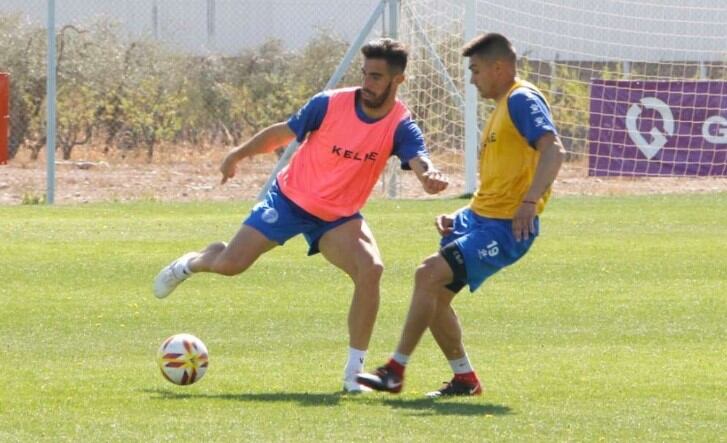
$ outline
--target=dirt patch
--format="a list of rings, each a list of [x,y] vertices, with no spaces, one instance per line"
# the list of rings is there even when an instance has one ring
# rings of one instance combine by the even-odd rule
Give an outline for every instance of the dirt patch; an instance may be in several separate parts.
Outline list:
[[[219,183],[220,176],[218,166],[227,149],[208,149],[202,153],[191,150],[160,152],[153,162],[146,161],[143,157],[109,158],[89,152],[80,152],[86,160],[56,161],[55,203],[70,204],[109,201],[129,201],[147,199],[161,201],[233,201],[254,199],[264,184],[276,161],[273,155],[261,156],[242,162],[237,176],[222,187]],[[660,177],[656,178],[595,178],[586,176],[584,167],[567,163],[553,187],[556,195],[639,195],[650,194],[727,192],[727,177],[713,178]],[[19,204],[43,198],[46,191],[46,163],[44,158],[34,161],[20,155],[6,165],[0,165],[0,204]],[[425,196],[412,173],[399,173],[396,177],[398,198],[417,198]],[[456,196],[464,191],[464,179],[450,173],[451,185],[445,196]],[[373,197],[388,196],[387,184],[392,179],[387,173],[381,183],[374,189]]]

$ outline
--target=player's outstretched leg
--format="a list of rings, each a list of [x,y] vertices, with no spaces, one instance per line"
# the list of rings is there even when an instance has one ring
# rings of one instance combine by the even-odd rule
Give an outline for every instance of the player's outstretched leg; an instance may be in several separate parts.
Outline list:
[[[222,242],[216,242],[209,245],[201,252],[190,252],[177,259],[162,269],[154,280],[154,293],[157,298],[163,298],[169,295],[178,285],[197,272],[210,272],[228,276],[236,275],[243,272],[256,261],[259,256],[276,246],[276,242],[270,240],[263,234],[253,227],[243,225],[233,238],[229,244]]]
[[[157,298],[164,298],[173,292],[176,287],[192,275],[193,271],[190,268],[190,262],[194,259],[210,255],[216,256],[222,252],[228,245],[224,242],[216,242],[209,245],[202,252],[189,252],[178,258],[162,269],[157,275],[154,281],[154,293]]]
[[[191,276],[191,272],[188,267],[188,263],[192,258],[196,257],[201,253],[195,252],[190,252],[178,258],[162,269],[157,275],[154,281],[154,295],[158,298],[164,298],[171,294],[177,286]]]

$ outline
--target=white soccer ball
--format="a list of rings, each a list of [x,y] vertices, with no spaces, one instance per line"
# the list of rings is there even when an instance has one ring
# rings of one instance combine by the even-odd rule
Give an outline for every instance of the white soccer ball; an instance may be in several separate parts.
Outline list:
[[[187,385],[192,384],[200,380],[204,375],[208,366],[208,351],[204,343],[198,338],[191,334],[184,333],[174,335],[164,340],[157,354],[157,360],[163,376],[169,381],[178,385]]]

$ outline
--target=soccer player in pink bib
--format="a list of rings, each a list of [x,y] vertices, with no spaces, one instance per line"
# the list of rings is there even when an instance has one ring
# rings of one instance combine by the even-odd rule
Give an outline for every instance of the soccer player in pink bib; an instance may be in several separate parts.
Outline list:
[[[367,43],[361,50],[364,57],[362,86],[321,92],[313,97],[287,121],[270,126],[227,155],[220,168],[223,184],[235,175],[238,162],[253,155],[270,152],[296,138],[301,144],[287,167],[282,170],[264,200],[257,204],[229,243],[214,242],[201,251],[185,254],[161,270],[154,281],[154,293],[159,298],[165,298],[182,282],[195,273],[208,272],[231,276],[245,272],[262,254],[302,233],[309,244],[309,256],[320,252],[331,263],[345,272],[354,282],[354,291],[348,317],[349,341],[348,361],[344,370],[344,391],[361,392],[366,389],[356,382],[356,375],[361,372],[379,305],[379,288],[383,267],[380,253],[372,233],[359,211],[364,205],[391,155],[399,157],[403,169],[413,170],[426,193],[435,194],[445,189],[449,181],[431,164],[421,132],[404,104],[396,98],[397,90],[404,80],[408,54],[404,44],[390,39],[379,39]]]

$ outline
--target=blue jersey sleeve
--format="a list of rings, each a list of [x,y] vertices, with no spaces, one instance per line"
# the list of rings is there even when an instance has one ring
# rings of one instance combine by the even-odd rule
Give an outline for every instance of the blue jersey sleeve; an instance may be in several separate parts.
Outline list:
[[[508,99],[508,106],[511,119],[521,135],[525,138],[532,147],[535,147],[537,140],[546,133],[558,134],[550,111],[543,97],[536,92],[529,88],[522,87],[514,90]]]
[[[290,117],[287,122],[288,127],[295,133],[298,142],[303,142],[309,133],[319,128],[326,114],[328,108],[329,96],[327,92],[322,92],[312,97],[298,112]]]
[[[428,157],[428,153],[425,144],[423,135],[421,130],[415,122],[410,118],[406,118],[400,122],[395,131],[394,136],[394,140],[393,155],[395,155],[400,159],[402,169],[407,170],[411,169],[409,165],[409,161],[416,157]]]

